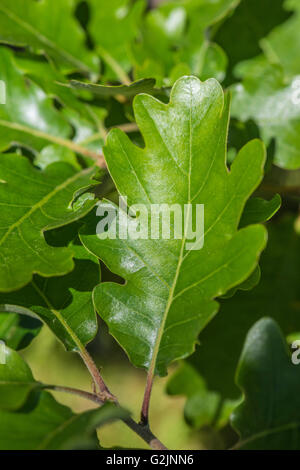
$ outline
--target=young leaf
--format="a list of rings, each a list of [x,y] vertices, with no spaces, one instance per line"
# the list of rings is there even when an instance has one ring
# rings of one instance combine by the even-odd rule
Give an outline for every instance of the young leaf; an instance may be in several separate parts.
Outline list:
[[[300,426],[300,397],[299,393],[300,379],[298,366],[293,364],[287,348],[285,339],[276,323],[271,318],[263,318],[254,325],[248,334],[237,370],[236,380],[244,395],[243,403],[233,412],[232,423],[235,429],[239,432],[241,439],[235,448],[267,450],[300,450],[300,444],[299,432]]]
[[[72,272],[65,276],[46,279],[36,275],[31,282],[21,290],[15,292],[0,294],[0,311],[9,312],[13,317],[17,312],[22,317],[26,316],[37,317],[44,321],[65,346],[69,350],[79,350],[78,339],[84,346],[95,337],[97,330],[97,322],[93,306],[91,293],[94,286],[100,282],[100,276],[99,265],[94,256],[90,254],[80,245],[73,244],[70,248],[74,256],[75,267]]]
[[[0,233],[0,254],[1,258],[0,275],[0,291],[11,291],[22,287],[30,281],[34,272],[44,276],[52,276],[65,274],[73,268],[72,253],[68,248],[50,246],[45,241],[43,232],[48,229],[64,226],[86,215],[96,203],[92,197],[88,199],[76,210],[70,207],[74,193],[81,188],[90,185],[90,179],[95,173],[95,167],[90,168],[76,173],[72,167],[64,163],[55,163],[49,166],[42,172],[34,168],[26,158],[11,154],[2,154],[0,162],[0,200],[2,211]]]
[[[140,148],[132,144],[126,135],[116,128],[109,134],[105,151],[107,165],[121,195],[128,198],[128,205],[139,203],[144,204],[148,211],[149,223],[152,204],[178,204],[183,210],[184,204],[205,204],[204,246],[200,249],[189,250],[186,217],[182,239],[145,239],[121,238],[100,240],[96,234],[96,218],[82,231],[81,238],[86,248],[102,259],[111,271],[125,278],[126,284],[103,283],[94,290],[94,300],[97,311],[107,323],[111,333],[126,351],[134,365],[150,369],[151,373],[166,374],[167,365],[174,360],[191,354],[198,334],[216,313],[219,304],[213,299],[247,278],[254,269],[259,255],[266,242],[266,232],[262,226],[254,225],[238,231],[237,227],[246,200],[261,180],[265,156],[263,144],[257,140],[251,142],[244,147],[236,158],[229,172],[225,164],[229,103],[228,98],[224,99],[222,89],[216,80],[212,79],[203,83],[195,77],[182,77],[173,87],[170,102],[167,106],[149,95],[138,95],[134,101],[135,116],[145,141],[145,148]]]
[[[34,51],[43,52],[51,57],[67,70],[72,71],[78,70],[86,74],[98,74],[98,59],[93,53],[89,52],[85,46],[85,36],[79,24],[74,18],[73,13],[75,6],[75,0],[61,0],[57,3],[50,0],[41,0],[37,2],[33,0],[16,0],[12,2],[8,0],[1,0],[0,9],[0,41],[20,46],[30,46]],[[63,18],[63,27],[61,27],[62,23]]]

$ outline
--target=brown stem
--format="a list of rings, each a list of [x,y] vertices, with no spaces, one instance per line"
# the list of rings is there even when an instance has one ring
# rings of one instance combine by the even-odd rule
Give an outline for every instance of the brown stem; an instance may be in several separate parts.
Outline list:
[[[128,418],[126,419],[122,419],[122,420],[125,424],[145,441],[152,449],[157,450],[168,450],[168,449],[151,431],[147,426],[144,426],[135,422],[132,418]]]
[[[85,391],[78,389],[70,387],[53,385],[43,385],[43,388],[50,390],[72,394],[81,397],[99,404],[104,404],[104,401],[101,400],[99,396],[90,392]]]
[[[32,280],[31,284],[39,295],[44,301],[53,314],[68,334],[72,339],[77,348],[77,352],[78,352],[91,375],[93,379],[95,387],[97,393],[101,399],[115,402],[116,398],[112,395],[104,382],[102,378],[99,370],[91,357],[81,341],[76,334],[69,325],[61,313],[61,312],[53,308],[53,306],[45,294],[33,280]]]
[[[100,398],[101,402],[110,401],[117,403],[116,397],[110,392],[103,379],[96,365],[91,357],[85,348],[84,349],[80,349],[79,353],[81,357],[89,371],[94,381],[97,396]]]
[[[142,405],[141,414],[141,425],[146,426],[148,426],[149,420],[149,410],[151,394],[153,383],[154,376],[152,372],[153,371],[149,371],[147,378],[144,396]]]
[[[169,450],[164,445],[151,431],[148,426],[144,426],[135,422],[132,418],[123,418],[122,421],[133,431],[149,445],[152,449],[157,450]],[[94,402],[102,406],[106,400],[101,400],[100,396],[92,393],[77,389],[69,387],[50,385],[44,385],[44,388],[49,389],[55,391],[68,393],[76,395]],[[116,405],[119,406],[119,405],[116,401]]]
[[[128,133],[135,132],[139,131],[139,129],[136,123],[130,122],[128,123],[120,124],[113,127],[111,128],[117,128],[123,130],[123,132]]]

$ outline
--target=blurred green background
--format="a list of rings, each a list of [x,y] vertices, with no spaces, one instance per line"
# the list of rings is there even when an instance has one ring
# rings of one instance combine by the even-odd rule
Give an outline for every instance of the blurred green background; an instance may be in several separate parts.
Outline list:
[[[91,380],[89,375],[78,356],[74,354],[67,353],[51,332],[45,326],[29,347],[22,351],[23,357],[28,361],[35,377],[46,383],[52,383],[79,388],[84,390],[91,391]],[[145,385],[146,373],[131,366],[126,356],[108,335],[103,322],[100,326],[100,332],[98,336],[90,346],[98,366],[103,368],[103,376],[112,391],[117,391],[119,401],[131,410],[134,418],[138,419]],[[153,430],[168,447],[179,449],[202,449],[201,435],[192,431],[184,421],[183,410],[185,399],[180,397],[170,397],[164,392],[168,377],[155,381],[152,399],[154,404],[151,415]],[[130,447],[143,448],[148,448],[145,443],[120,421],[101,428],[101,443],[103,447],[121,446],[127,448],[130,441]],[[76,396],[55,392],[55,396],[58,401],[71,407],[74,411],[78,412],[90,409],[94,405],[88,401]],[[96,350],[100,344],[100,350]]]

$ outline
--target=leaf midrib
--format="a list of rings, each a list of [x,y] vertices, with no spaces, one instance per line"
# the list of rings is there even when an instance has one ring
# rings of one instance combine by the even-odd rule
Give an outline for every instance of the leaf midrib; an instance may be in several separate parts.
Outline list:
[[[186,240],[186,235],[187,227],[185,223],[184,228],[184,237],[183,235],[177,266],[172,285],[170,290],[167,304],[162,319],[155,343],[149,369],[149,376],[154,376],[156,364],[161,342],[165,329],[165,325],[167,320],[168,314],[174,299],[174,294],[182,263],[183,259],[183,253]],[[189,167],[188,176],[188,207],[187,216],[184,220],[189,220],[189,216],[191,195],[191,171],[192,149],[192,108],[191,104],[192,98],[192,92],[190,86],[190,99],[189,122]]]
[[[94,152],[83,146],[85,142],[77,143],[71,140],[53,135],[19,123],[8,121],[9,120],[0,119],[0,126],[7,127],[7,128],[16,130],[33,136],[62,146],[68,148],[74,152],[91,158],[97,161],[101,159],[101,155]],[[20,143],[23,144],[22,140]]]

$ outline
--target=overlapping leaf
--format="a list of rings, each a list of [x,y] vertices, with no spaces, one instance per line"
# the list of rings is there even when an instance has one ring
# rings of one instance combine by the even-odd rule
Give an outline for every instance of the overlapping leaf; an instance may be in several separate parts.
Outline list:
[[[84,345],[93,339],[97,331],[97,323],[92,302],[92,290],[100,281],[99,265],[95,258],[91,255],[80,245],[73,244],[70,249],[74,256],[75,267],[72,272],[65,276],[46,279],[36,275],[31,282],[21,290],[15,292],[0,294],[0,312],[9,312],[13,317],[18,313],[21,317],[28,316],[42,319],[62,342],[68,350],[80,350],[80,344]],[[20,324],[14,326],[20,335]],[[8,335],[0,339],[8,340]],[[0,313],[0,326],[2,321]]]
[[[240,223],[241,227],[249,225],[253,223],[258,223],[265,222],[271,219],[273,216],[279,209],[281,205],[281,198],[279,194],[276,194],[270,201],[266,200],[262,198],[256,197],[250,198],[247,202]]]
[[[18,289],[30,281],[34,272],[46,276],[61,275],[73,270],[72,250],[62,247],[52,247],[46,243],[43,232],[48,229],[63,226],[82,217],[89,212],[95,203],[92,194],[75,209],[70,206],[74,195],[80,188],[88,186],[95,171],[94,167],[78,172],[66,163],[55,163],[49,166],[42,172],[34,168],[26,158],[11,154],[2,154],[0,161],[0,199],[1,207],[0,252],[1,261],[0,270],[0,291],[10,291]]]
[[[39,387],[40,383],[36,382],[29,367],[20,356],[19,354],[6,346],[2,347],[1,353],[2,360],[0,366],[0,408],[7,410],[15,410],[22,407],[26,401],[30,393]]]
[[[86,74],[98,74],[98,58],[85,47],[85,36],[79,24],[74,17],[75,0],[62,0],[58,2],[54,2],[50,0],[42,0],[38,1],[30,0],[16,0],[12,2],[8,0],[2,0],[0,6],[0,41],[15,45],[31,47],[36,52],[43,52],[50,56],[61,65],[63,69],[72,70],[78,70]]]
[[[40,150],[47,142],[47,135],[53,137],[68,138],[71,134],[72,130],[66,119],[53,107],[51,100],[36,84],[25,78],[15,65],[13,54],[6,48],[0,47],[0,78],[5,83],[6,93],[6,103],[0,105],[0,150],[6,149],[13,143],[19,143],[34,149]]]
[[[264,318],[255,324],[248,334],[237,370],[237,383],[243,392],[244,398],[243,403],[233,412],[232,423],[235,429],[239,432],[241,439],[235,448],[267,450],[299,450],[300,446],[299,432],[300,424],[299,408],[300,402],[299,391],[300,379],[298,367],[292,363],[285,339],[276,323],[271,318]]]
[[[233,86],[233,104],[232,111],[233,115],[242,121],[246,121],[251,118],[259,125],[262,137],[268,143],[273,137],[275,140],[275,152],[274,163],[283,168],[288,169],[295,169],[300,167],[300,142],[299,138],[300,118],[299,90],[295,87],[296,79],[286,83],[282,69],[278,66],[268,65],[264,58],[259,58],[251,62],[239,67],[238,71],[244,78],[243,82]]]
[[[114,420],[128,417],[128,412],[111,404],[107,404],[100,408],[84,412],[80,414],[75,414],[68,408],[58,403],[51,394],[42,390],[45,386],[35,380],[29,367],[16,352],[6,347],[4,351],[5,355],[5,363],[0,365],[0,450],[28,450],[47,449],[51,450],[70,449],[100,449],[96,432],[97,428]]]
[[[131,52],[134,62],[134,71],[136,79],[148,76],[155,77],[159,85],[172,85],[180,76],[191,73],[203,79],[214,77],[220,80],[224,80],[227,63],[227,59],[221,47],[211,42],[205,32],[208,28],[228,14],[238,4],[238,0],[218,0],[214,2],[190,1],[175,2],[171,1],[163,2],[155,9],[148,12],[141,27],[141,41],[131,44]]]
[[[40,331],[42,326],[42,324],[40,320],[36,318],[29,316],[15,314],[11,313],[0,313],[0,340],[5,342],[6,345],[13,349],[21,349],[25,348]]]
[[[93,151],[96,158],[101,151],[103,142],[98,133],[105,115],[105,110],[88,103],[83,103],[72,89],[58,84],[59,81],[66,81],[52,64],[43,61],[26,59],[23,55],[14,56],[10,50],[2,46],[0,50],[0,78],[5,83],[6,95],[5,103],[0,105],[0,149],[5,150],[12,145],[20,145],[31,149],[35,154],[51,144],[57,147],[56,157],[52,155],[52,161],[62,160],[71,162],[78,168],[75,152],[87,154],[86,148]],[[64,109],[57,110],[54,105],[54,98],[62,105]]]
[[[143,0],[138,0],[133,4],[128,0],[113,0],[108,3],[106,0],[88,0],[91,18],[88,28],[95,45],[96,50],[98,51],[106,66],[104,77],[109,80],[122,79],[126,78],[126,73],[132,68],[128,51],[129,43],[137,37],[138,31],[138,27],[142,13],[146,5]]]
[[[126,351],[133,363],[165,375],[167,366],[171,361],[191,354],[198,334],[215,314],[219,306],[213,299],[246,279],[255,268],[259,254],[265,245],[266,235],[263,227],[256,225],[237,230],[238,223],[246,200],[261,180],[265,156],[264,148],[260,141],[254,140],[244,147],[236,158],[229,172],[225,164],[226,144],[229,104],[219,84],[213,79],[202,84],[196,77],[184,77],[177,82],[172,91],[170,103],[166,105],[147,95],[138,95],[134,102],[135,116],[145,141],[145,148],[136,147],[120,130],[110,132],[105,150],[106,160],[111,174],[121,195],[127,197],[129,206],[135,203],[144,204],[149,211],[152,204],[179,204],[183,209],[184,203],[204,204],[205,214],[204,245],[202,249],[186,250],[187,226],[185,222],[182,239],[116,239],[99,239],[96,234],[97,218],[92,218],[91,223],[82,231],[81,238],[85,246],[104,261],[111,271],[118,274],[126,279],[126,286],[106,282],[95,289],[94,298],[96,309],[108,324],[111,333]],[[136,225],[136,221],[128,218],[127,222]]]
[[[155,81],[154,79],[149,79],[145,79],[139,80],[128,85],[107,86],[103,85],[89,83],[71,80],[70,85],[72,88],[85,90],[89,91],[95,95],[102,96],[102,97],[109,96],[113,96],[120,95],[128,97],[132,97],[139,93],[150,93],[154,91]]]
[[[185,419],[190,426],[196,429],[200,429],[206,426],[211,426],[219,429],[228,423],[231,413],[237,404],[237,401],[231,400],[223,400],[221,394],[208,390],[204,379],[199,374],[196,368],[188,362],[183,362],[167,383],[167,393],[170,395],[182,395],[188,397],[184,409],[184,413]]]
[[[265,39],[263,40],[261,45],[265,53],[271,62],[280,64],[283,67],[286,77],[291,77],[300,74],[300,67],[298,57],[298,53],[300,45],[300,36],[299,32],[300,26],[300,9],[298,0],[286,0],[284,6],[289,12],[294,11],[293,15],[286,21],[282,24],[275,27]]]
[[[289,17],[291,13],[285,10],[284,6],[285,0],[241,0],[239,4],[232,15],[229,15],[227,19],[222,23],[215,36],[214,39],[225,51],[229,60],[230,74],[232,73],[232,69],[237,63],[257,56],[261,51],[261,45],[260,41],[275,27],[279,24],[284,23]]]
[[[34,55],[29,55],[23,52],[14,55],[14,63],[23,74],[38,85],[48,96],[57,99],[61,105],[76,112],[82,119],[89,120],[95,127],[95,118],[101,117],[101,121],[105,115],[106,110],[97,106],[93,106],[90,101],[84,101],[80,99],[80,95],[73,89],[69,87],[68,82],[64,75],[55,65],[51,60]]]
[[[75,414],[67,407],[58,403],[48,392],[41,392],[37,405],[32,409],[29,404],[17,412],[0,411],[0,446],[1,450],[80,450],[89,449],[100,450],[96,429],[117,419],[125,418],[127,413],[111,404],[107,404],[100,408],[83,412],[79,414]]]

